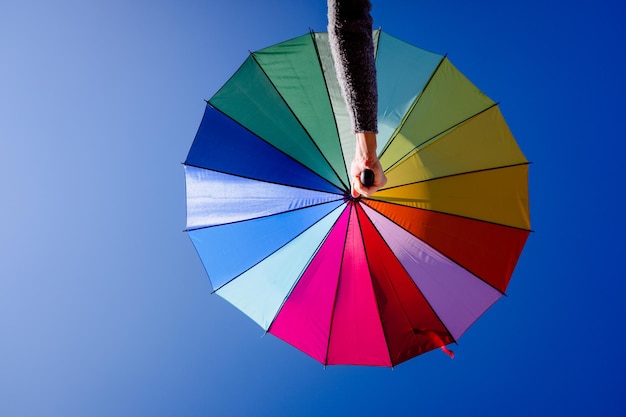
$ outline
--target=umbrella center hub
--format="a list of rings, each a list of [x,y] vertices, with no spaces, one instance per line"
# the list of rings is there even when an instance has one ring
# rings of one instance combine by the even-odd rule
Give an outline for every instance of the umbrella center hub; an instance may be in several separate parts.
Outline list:
[[[361,196],[355,197],[353,197],[350,191],[344,193],[344,201],[349,202],[357,202],[361,200]]]

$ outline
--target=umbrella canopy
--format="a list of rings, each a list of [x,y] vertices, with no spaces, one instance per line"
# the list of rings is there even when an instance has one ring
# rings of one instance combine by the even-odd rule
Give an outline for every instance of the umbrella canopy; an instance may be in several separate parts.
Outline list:
[[[336,76],[326,33],[310,33],[252,53],[224,86],[211,98],[185,163],[187,199],[187,231],[199,254],[216,294],[226,299],[266,330],[325,364],[345,364],[393,366],[422,353],[455,342],[505,291],[530,230],[527,178],[528,164],[505,122],[496,103],[475,87],[446,57],[420,49],[380,31],[374,31],[379,97],[379,156],[389,183],[369,199],[350,197],[348,168],[354,154],[355,140]]]

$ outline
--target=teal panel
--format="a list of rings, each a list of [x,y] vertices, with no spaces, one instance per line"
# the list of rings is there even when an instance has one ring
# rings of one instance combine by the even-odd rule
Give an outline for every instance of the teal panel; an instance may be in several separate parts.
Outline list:
[[[313,226],[266,259],[234,280],[219,289],[215,292],[238,308],[260,325],[266,331],[297,281],[344,209],[345,204],[336,209]]]
[[[346,188],[342,183],[290,109],[251,55],[225,85],[209,100],[210,104],[236,121],[266,141],[287,154],[342,189]]]
[[[347,183],[347,174],[329,96],[312,34],[308,34],[261,50],[253,54],[255,58],[275,87],[338,175]]]
[[[379,38],[378,50],[376,62],[379,97],[378,123],[379,133],[377,137],[378,153],[380,153],[427,83],[429,79],[443,58],[443,56],[429,52],[414,46],[385,33],[381,32]]]

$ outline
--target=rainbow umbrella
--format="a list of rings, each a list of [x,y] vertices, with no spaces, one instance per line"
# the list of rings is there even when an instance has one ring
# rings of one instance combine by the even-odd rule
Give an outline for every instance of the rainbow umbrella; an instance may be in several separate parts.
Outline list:
[[[350,198],[348,172],[355,146],[347,111],[337,82],[326,33],[310,33],[252,53],[223,87],[211,98],[185,163],[187,202],[187,231],[207,272],[215,293],[236,306],[265,330],[325,364],[393,366],[422,353],[454,343],[505,291],[530,230],[527,181],[528,164],[505,122],[496,103],[480,91],[443,56],[420,49],[380,31],[374,31],[379,94],[379,156],[389,180],[387,186],[370,198]]]

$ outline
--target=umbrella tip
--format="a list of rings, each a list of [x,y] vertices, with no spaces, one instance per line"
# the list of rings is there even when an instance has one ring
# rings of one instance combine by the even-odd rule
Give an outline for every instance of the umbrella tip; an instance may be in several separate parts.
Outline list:
[[[448,349],[445,345],[443,346],[441,346],[440,349],[445,353],[452,359],[454,359],[454,355],[455,356],[453,351]]]

